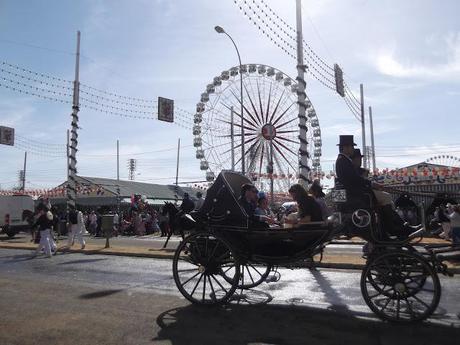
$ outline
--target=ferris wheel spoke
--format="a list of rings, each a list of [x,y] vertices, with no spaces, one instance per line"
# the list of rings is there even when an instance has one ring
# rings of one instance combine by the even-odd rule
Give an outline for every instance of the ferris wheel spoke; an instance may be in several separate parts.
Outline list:
[[[290,165],[292,169],[293,167],[293,171],[295,171],[298,169],[294,167],[277,145],[275,143],[277,141],[274,141],[274,144],[273,146],[275,149],[288,164],[289,165]],[[289,151],[290,151],[292,152],[293,151],[289,149]]]
[[[253,159],[250,160],[250,163],[248,171],[254,171],[255,169],[256,162],[258,157],[258,153],[262,145],[263,145],[262,140],[259,140],[257,147],[256,147]]]
[[[251,127],[243,126],[244,129],[255,132],[257,130]],[[229,121],[224,120],[220,119],[218,119],[216,120],[230,125],[231,125],[231,122]],[[234,126],[241,128],[241,124],[233,123]]]
[[[261,92],[258,81],[257,84],[257,90],[259,103],[260,111],[261,116],[263,121],[264,121],[264,114],[262,102],[261,96]],[[265,122],[261,123],[264,124],[264,123]]]
[[[256,125],[254,124],[255,120],[244,105],[243,104],[243,108],[248,114],[254,122],[252,122],[244,116],[242,117],[240,113],[234,110],[233,109],[234,114],[236,114],[241,120],[241,118],[248,124],[255,128],[256,128]],[[230,109],[232,108],[225,104],[223,104],[227,109],[232,110]]]
[[[285,90],[283,90],[279,99],[277,103],[273,112],[270,117],[270,121],[268,121],[268,123],[272,123],[274,117],[282,100],[283,100],[283,95],[284,97]]]
[[[246,157],[248,154],[254,147],[256,145],[260,142],[258,141],[255,142],[245,151],[244,156]],[[241,157],[237,160],[236,164],[237,164],[241,161],[242,157]],[[248,141],[244,142],[247,143],[248,143]],[[241,145],[242,144],[238,145],[241,146]],[[257,138],[252,138],[255,139]]]
[[[247,144],[257,139],[259,137],[255,136],[257,137],[254,137],[244,141],[245,144]],[[239,144],[238,145],[233,148],[236,149],[237,149],[241,147],[241,143]],[[231,151],[231,149],[230,149],[226,151],[224,151],[224,155],[225,154]]]
[[[223,135],[217,136],[215,137],[224,138],[230,138],[232,137],[231,133],[230,135]],[[245,133],[245,137],[248,136],[256,136],[259,134],[255,133]],[[242,136],[241,132],[240,134],[233,134],[233,137],[240,137]]]
[[[281,138],[279,137],[278,137],[273,140],[274,142],[275,143],[291,153],[297,157],[297,153],[294,151],[289,147],[285,144],[281,142],[280,143],[277,139]]]
[[[296,133],[300,132],[296,129],[297,130],[291,130],[287,131],[289,130],[281,131],[277,131],[277,134],[283,134],[292,133]]]
[[[278,155],[273,155],[274,157],[275,166],[276,164],[278,168],[277,170],[281,173],[285,172],[284,171],[284,170],[279,160],[279,159]]]
[[[288,173],[284,171],[284,170],[279,159],[278,155],[274,155],[275,166],[276,164],[278,168],[279,175],[286,174],[284,175],[288,175]],[[279,190],[287,190],[289,186],[289,182],[284,181],[284,183],[282,180],[278,180],[278,184]]]
[[[276,127],[277,130],[285,126],[286,125],[291,123],[299,119],[296,117],[294,117],[294,118],[281,124]]]
[[[288,108],[284,111],[280,115],[272,124],[274,126],[277,124],[275,123],[279,123],[278,122],[290,109],[295,103],[291,103]]]
[[[259,167],[259,175],[261,174],[263,162],[265,146],[265,142],[263,142],[261,146],[262,151],[260,156]]]
[[[269,123],[268,122],[270,107],[272,91],[272,83],[270,83],[270,87],[269,92],[267,104],[266,116],[265,116],[266,118],[265,123]],[[260,94],[259,97],[260,99]]]
[[[254,103],[250,95],[246,86],[245,84],[244,87],[244,88],[248,97],[250,101],[251,106],[254,111],[255,114],[258,120],[258,124],[260,125],[263,125],[263,121],[261,117],[259,115],[257,111]],[[249,111],[247,111],[250,116],[252,116]]]
[[[301,142],[297,141],[290,139],[279,136],[276,137],[276,138],[281,140],[289,142],[300,145],[300,143]]]
[[[243,116],[243,120],[249,123],[253,126],[256,127],[257,122],[258,122],[244,104],[242,104],[240,97],[241,96],[236,95],[234,91],[232,90],[229,91],[233,94],[233,95],[239,104],[240,105],[242,105],[243,109],[249,116],[252,120],[254,122],[250,122],[249,119],[248,119]],[[238,117],[242,117],[240,113],[237,113]],[[251,102],[252,104],[252,101]]]

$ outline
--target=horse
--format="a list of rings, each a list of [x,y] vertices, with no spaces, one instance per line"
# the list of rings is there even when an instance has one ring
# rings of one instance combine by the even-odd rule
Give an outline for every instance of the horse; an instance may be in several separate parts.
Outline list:
[[[194,221],[191,217],[185,214],[172,203],[166,201],[161,213],[164,216],[168,215],[169,221],[168,223],[169,227],[169,231],[166,242],[163,247],[164,248],[166,247],[169,240],[172,235],[173,234],[178,232],[181,236],[183,240],[185,236],[184,234],[184,230],[190,230],[193,226]]]
[[[22,221],[26,221],[31,232],[32,238],[32,239],[35,243],[36,236],[36,233],[34,228],[31,226],[33,225],[35,220],[36,214],[34,211],[28,210],[23,210],[22,215]]]

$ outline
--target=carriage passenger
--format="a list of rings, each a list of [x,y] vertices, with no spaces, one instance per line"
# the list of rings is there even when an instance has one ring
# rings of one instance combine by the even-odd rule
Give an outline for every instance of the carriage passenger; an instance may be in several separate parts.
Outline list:
[[[240,197],[238,201],[239,203],[245,211],[246,213],[250,218],[254,216],[256,208],[258,197],[258,192],[257,188],[253,185],[248,183],[242,185],[241,189],[241,193]]]
[[[258,205],[256,209],[255,210],[255,215],[258,216],[260,221],[268,224],[271,225],[275,223],[275,217],[268,205],[268,200],[266,196],[263,192],[259,193],[258,201]]]
[[[332,213],[331,211],[327,205],[324,199],[325,195],[319,182],[319,180],[315,180],[311,186],[309,190],[309,192],[313,197],[320,207],[323,221],[327,220],[327,219]]]
[[[307,192],[300,184],[296,184],[290,187],[289,192],[293,200],[297,202],[298,208],[298,213],[285,219],[285,223],[290,224],[305,224],[311,222],[315,222],[322,221],[323,219],[320,206]]]

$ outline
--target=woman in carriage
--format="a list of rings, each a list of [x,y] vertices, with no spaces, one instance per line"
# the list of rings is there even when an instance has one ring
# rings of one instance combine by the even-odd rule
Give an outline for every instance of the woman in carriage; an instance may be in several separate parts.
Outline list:
[[[290,187],[289,192],[293,200],[297,202],[298,208],[298,213],[293,213],[285,219],[285,224],[293,224],[291,225],[300,224],[298,225],[314,222],[319,222],[323,221],[323,218],[320,206],[307,192],[300,184],[295,184]]]

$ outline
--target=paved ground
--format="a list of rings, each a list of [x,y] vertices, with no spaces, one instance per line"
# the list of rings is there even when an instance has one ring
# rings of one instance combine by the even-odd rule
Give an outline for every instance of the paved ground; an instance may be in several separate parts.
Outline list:
[[[79,245],[75,244],[71,249],[72,252],[83,252],[87,254],[102,254],[160,258],[172,258],[174,251],[181,239],[177,236],[173,236],[169,242],[166,249],[162,249],[165,241],[164,237],[151,235],[142,237],[118,237],[110,239],[110,248],[105,248],[105,239],[86,236],[87,245],[84,251],[80,250]],[[357,238],[350,240],[335,241],[326,247],[322,261],[317,267],[341,268],[346,269],[360,269],[364,266],[365,261],[362,257],[362,240]],[[5,236],[0,236],[0,248],[32,249],[37,246],[30,242],[30,235],[22,233],[10,240]],[[447,262],[453,272],[460,273],[460,260]],[[429,238],[424,240],[424,244],[443,243],[448,243],[443,240]],[[63,237],[58,243],[58,247],[64,250],[67,243],[66,237]],[[314,260],[319,261],[319,255]]]
[[[99,255],[60,254],[50,259],[41,257],[31,260],[30,251],[0,249],[0,311],[0,344],[13,345],[44,344],[175,344],[179,345],[236,344],[401,344],[451,344],[460,337],[460,321],[456,315],[460,310],[460,278],[441,278],[443,293],[440,306],[434,316],[424,324],[399,326],[377,320],[364,303],[359,290],[360,271],[321,269],[317,271],[282,269],[279,282],[266,283],[224,308],[201,308],[191,305],[180,297],[171,275],[171,261],[154,259]]]

